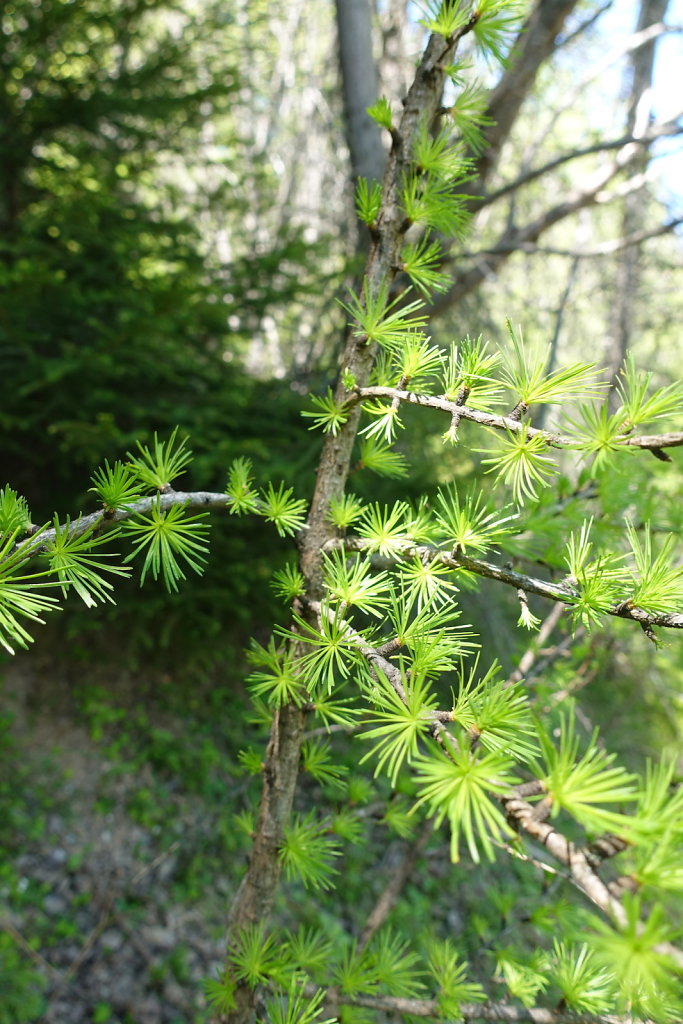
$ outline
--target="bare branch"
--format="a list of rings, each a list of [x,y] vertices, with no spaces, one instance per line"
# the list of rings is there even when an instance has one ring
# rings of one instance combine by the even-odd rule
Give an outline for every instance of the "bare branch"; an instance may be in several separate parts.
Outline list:
[[[577,5],[577,0],[536,0],[520,33],[507,70],[491,93],[486,113],[494,122],[485,133],[486,149],[476,163],[476,177],[467,185],[467,192],[472,195],[480,195],[490,175],[498,163],[501,149],[508,138],[517,119],[521,108],[533,85],[540,67],[554,50],[557,37],[566,19]]]
[[[178,504],[193,508],[227,508],[233,500],[225,493],[203,491],[195,492],[184,492],[170,489],[155,495],[141,498],[123,508],[113,510],[101,509],[77,518],[70,523],[68,536],[79,537],[93,527],[96,534],[109,526],[148,512],[154,507],[159,507],[163,512]],[[33,536],[20,541],[15,545],[15,551],[26,547],[33,554],[38,553],[44,545],[55,539],[56,531],[54,527],[41,529]]]
[[[533,805],[515,796],[510,798],[503,798],[502,802],[508,819],[515,821],[526,833],[544,846],[553,857],[569,869],[572,879],[579,889],[598,907],[620,925],[626,924],[626,915],[621,902],[612,895],[608,887],[597,874],[591,865],[585,851],[575,845],[546,821],[540,820]]]
[[[647,179],[643,173],[637,173],[611,192],[606,191],[607,187],[619,174],[637,164],[639,159],[647,145],[638,140],[619,148],[613,159],[600,168],[584,181],[583,185],[560,202],[541,213],[535,219],[520,227],[513,223],[507,227],[487,257],[481,257],[475,266],[460,274],[449,289],[435,298],[431,304],[432,315],[437,316],[453,306],[473,290],[488,276],[492,274],[516,251],[525,245],[536,243],[540,236],[556,224],[573,214],[590,206],[601,205],[641,188]]]
[[[424,826],[419,836],[409,844],[406,844],[401,861],[391,874],[389,880],[377,900],[367,919],[358,941],[358,948],[364,948],[384,923],[397,902],[430,838],[433,834],[433,828],[432,821],[427,821]]]
[[[640,245],[644,241],[670,233],[683,223],[683,218],[676,218],[654,228],[642,230],[621,238],[608,241],[588,249],[565,249],[524,243],[511,250],[532,254],[536,253],[555,255],[571,258],[575,260],[598,257],[614,254],[634,246]],[[477,259],[508,250],[496,248],[484,249],[471,253],[462,253],[463,258]]]
[[[567,92],[561,105],[552,111],[552,124],[555,125],[560,116],[567,111],[573,109],[587,86],[601,75],[623,57],[649,44],[661,36],[668,33],[677,33],[683,31],[683,26],[676,24],[667,25],[662,22],[658,22],[635,32],[624,41],[606,53],[601,60],[595,63],[581,79]],[[543,142],[549,129],[548,123],[542,125],[536,138],[529,148],[530,153],[536,151]]]
[[[583,35],[613,6],[614,0],[606,0],[604,4],[593,11],[574,29],[566,36],[560,39],[557,45],[557,49],[564,48],[568,46]]]
[[[554,858],[567,867],[575,884],[597,906],[620,926],[624,926],[627,920],[624,907],[598,875],[592,864],[595,856],[594,851],[579,848],[545,821],[539,820],[534,807],[526,801],[516,796],[501,799],[508,818],[516,821],[525,832],[543,845]],[[667,942],[656,945],[655,949],[660,953],[671,958],[678,967],[683,967],[683,950]]]
[[[490,1002],[486,1003],[464,1003],[460,1005],[460,1016],[462,1020],[482,1020],[507,1024],[633,1024],[633,1018],[610,1014],[594,1015],[574,1012],[566,1009],[534,1008],[516,1007],[503,1003]],[[442,1016],[438,1000],[403,997],[356,995],[347,997],[335,989],[329,992],[331,1004],[353,1005],[387,1013],[419,1017],[430,1017],[441,1020]],[[318,991],[317,986],[311,984],[306,987],[312,996]]]
[[[669,432],[659,435],[643,435],[631,437],[627,437],[619,442],[626,447],[635,447],[656,452],[664,448],[683,446],[683,432]]]
[[[520,659],[518,667],[512,672],[506,681],[506,686],[510,686],[526,677],[535,663],[543,646],[557,625],[565,610],[562,604],[557,604],[545,618],[532,642]]]
[[[645,145],[663,137],[674,137],[680,135],[683,131],[674,119],[658,125],[653,125],[643,134],[638,136],[631,134],[624,135],[616,139],[602,141],[588,146],[580,147],[559,155],[541,166],[522,173],[515,179],[484,195],[477,205],[477,209],[483,208],[571,161],[596,153],[619,149],[636,142]]]

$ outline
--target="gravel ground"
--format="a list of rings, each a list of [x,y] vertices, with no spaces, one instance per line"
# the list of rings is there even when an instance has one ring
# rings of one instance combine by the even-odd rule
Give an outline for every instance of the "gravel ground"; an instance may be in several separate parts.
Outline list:
[[[19,836],[12,864],[27,897],[24,905],[0,912],[6,931],[46,981],[44,1014],[30,1019],[46,1024],[171,1024],[202,1020],[202,979],[216,974],[221,965],[223,913],[230,897],[230,882],[220,878],[212,880],[211,898],[191,906],[178,902],[177,872],[208,826],[202,806],[182,807],[183,818],[172,841],[134,822],[125,811],[127,797],[141,781],[124,775],[110,782],[110,765],[103,761],[86,730],[69,718],[29,708],[32,679],[24,666],[6,670],[2,709],[13,714],[12,734],[22,766],[35,764],[36,777],[53,789],[55,811],[49,810],[41,838],[24,841]],[[98,802],[104,779],[107,787],[107,813]],[[0,992],[0,1021],[4,1019]]]

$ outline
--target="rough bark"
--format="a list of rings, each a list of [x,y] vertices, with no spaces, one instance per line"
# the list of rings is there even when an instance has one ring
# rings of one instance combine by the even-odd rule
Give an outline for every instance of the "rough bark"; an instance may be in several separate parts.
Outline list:
[[[281,709],[275,717],[264,763],[262,794],[257,828],[247,871],[234,900],[229,917],[228,944],[234,929],[247,923],[268,920],[280,878],[279,852],[294,799],[305,713],[292,705]],[[444,68],[451,61],[460,37],[474,26],[472,20],[459,35],[447,40],[435,35],[430,38],[404,103],[403,112],[395,130],[383,183],[383,200],[365,270],[366,285],[373,293],[393,279],[405,230],[404,217],[398,201],[404,167],[410,159],[421,117],[433,119],[441,102],[444,80]],[[302,602],[303,611],[323,595],[321,566],[323,544],[333,536],[333,530],[326,517],[331,498],[342,492],[349,470],[361,407],[356,405],[337,437],[327,436],[323,445],[308,522],[300,537],[300,567],[306,581],[306,595]],[[367,385],[374,356],[373,348],[364,338],[349,333],[340,365],[351,370],[360,386]],[[236,1005],[230,1013],[214,1018],[228,1024],[248,1024],[254,1017],[256,994],[247,984],[239,984],[236,993]],[[338,397],[345,395],[341,380],[337,388]]]

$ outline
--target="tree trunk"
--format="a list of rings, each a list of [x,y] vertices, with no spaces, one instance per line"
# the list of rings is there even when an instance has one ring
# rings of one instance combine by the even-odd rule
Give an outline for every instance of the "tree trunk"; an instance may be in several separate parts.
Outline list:
[[[615,287],[614,321],[609,341],[606,363],[613,385],[616,381],[630,346],[637,317],[639,284],[641,273],[641,245],[633,245],[624,249],[618,258]],[[656,39],[632,52],[627,73],[630,82],[626,132],[637,138],[647,131],[651,118],[651,91]],[[627,194],[623,202],[621,225],[621,236],[627,238],[644,228],[644,212],[643,191],[642,187]],[[640,31],[665,19],[669,0],[642,0],[636,30]],[[636,157],[631,172],[644,176],[649,163],[650,151],[644,147]],[[618,403],[618,394],[613,387],[609,400],[614,409]]]
[[[339,55],[344,102],[346,133],[351,159],[351,175],[354,180],[360,177],[382,179],[385,163],[385,154],[381,141],[379,128],[366,112],[366,108],[377,100],[377,76],[372,47],[372,18],[369,0],[336,0],[336,12],[338,31]]]
[[[258,822],[247,873],[237,892],[229,917],[230,931],[249,923],[267,920],[273,904],[280,875],[279,853],[294,798],[306,712],[288,705],[275,714],[263,772],[263,788]],[[472,28],[472,21],[458,35],[448,40],[432,35],[418,67],[395,132],[383,182],[382,204],[364,274],[367,290],[375,295],[383,284],[389,284],[397,272],[398,257],[405,233],[405,216],[399,204],[400,187],[422,119],[432,120],[441,102],[446,67],[453,57],[460,37]],[[306,595],[300,600],[303,613],[323,595],[322,545],[335,534],[327,516],[331,498],[342,493],[348,474],[360,416],[360,404],[356,404],[338,435],[327,434],[323,447],[307,524],[300,536],[300,568],[306,582]],[[367,386],[374,358],[374,347],[363,337],[349,333],[340,364],[353,374],[359,387]],[[247,1024],[254,1019],[256,992],[243,982],[236,990],[236,1006],[227,1014],[213,1019],[230,1024]],[[337,387],[338,400],[346,396],[341,380]]]

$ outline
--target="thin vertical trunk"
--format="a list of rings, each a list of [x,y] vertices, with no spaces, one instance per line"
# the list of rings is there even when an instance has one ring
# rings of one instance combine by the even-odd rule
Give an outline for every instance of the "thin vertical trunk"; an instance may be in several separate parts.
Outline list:
[[[607,364],[612,382],[615,383],[630,347],[637,318],[639,284],[641,275],[641,246],[633,245],[624,249],[618,258],[615,287],[614,317],[607,356]],[[651,89],[655,55],[656,39],[632,52],[629,64],[628,75],[630,80],[626,132],[636,138],[646,132],[651,118]],[[627,238],[644,228],[643,188],[628,193],[623,201],[620,235]],[[641,0],[636,32],[664,20],[669,0]],[[645,148],[629,170],[631,174],[645,174],[650,158],[649,149]],[[610,398],[613,408],[619,403],[617,393],[613,387]]]
[[[385,163],[385,153],[382,145],[379,128],[366,112],[367,107],[376,102],[378,88],[376,68],[372,46],[372,14],[369,0],[336,0],[336,12],[338,32],[339,56],[344,102],[346,133],[350,153],[352,178],[364,177],[382,180]]]

